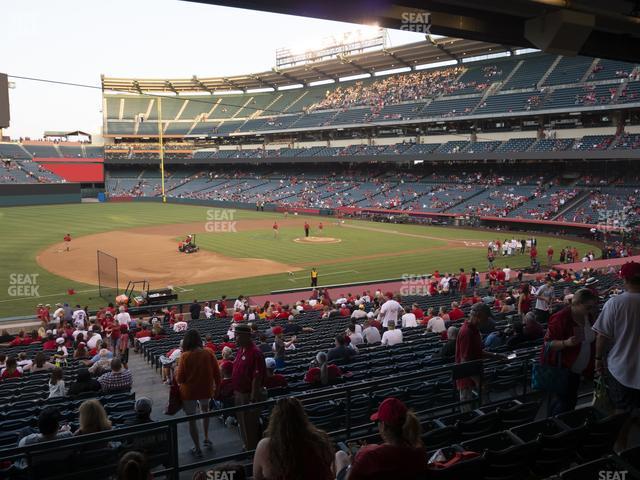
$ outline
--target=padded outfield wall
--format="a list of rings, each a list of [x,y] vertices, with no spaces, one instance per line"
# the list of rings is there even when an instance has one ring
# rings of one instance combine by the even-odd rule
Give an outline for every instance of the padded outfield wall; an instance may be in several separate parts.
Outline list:
[[[37,205],[81,203],[81,193],[80,184],[76,183],[64,183],[62,184],[0,184],[0,207],[5,206],[16,206]]]

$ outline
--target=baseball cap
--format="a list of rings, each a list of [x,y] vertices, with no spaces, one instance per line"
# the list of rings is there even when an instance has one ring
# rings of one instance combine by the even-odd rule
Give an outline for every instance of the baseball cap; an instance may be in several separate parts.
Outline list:
[[[406,417],[407,409],[406,405],[400,400],[394,397],[388,397],[380,405],[376,413],[372,414],[370,418],[373,421],[379,421],[393,425],[400,425],[404,423]]]
[[[266,357],[265,360],[266,368],[269,369],[275,369],[276,367],[276,363],[275,359],[271,357]]]
[[[251,329],[248,324],[240,324],[236,325],[234,330],[235,334],[243,333],[246,334],[251,334]]]
[[[597,279],[593,277],[589,277],[584,284],[588,286],[591,285],[598,283],[598,279]]]
[[[135,405],[135,411],[141,413],[149,413],[151,412],[153,403],[151,399],[147,397],[140,397],[136,400]]]
[[[56,343],[60,345],[63,344],[64,344],[65,341],[64,338],[60,337],[56,339]]]
[[[283,331],[282,327],[278,326],[274,327],[273,327],[272,331],[274,335],[278,335],[283,333]]]
[[[629,262],[624,264],[621,268],[620,273],[620,277],[626,280],[631,280],[640,278],[640,263],[636,262]]]

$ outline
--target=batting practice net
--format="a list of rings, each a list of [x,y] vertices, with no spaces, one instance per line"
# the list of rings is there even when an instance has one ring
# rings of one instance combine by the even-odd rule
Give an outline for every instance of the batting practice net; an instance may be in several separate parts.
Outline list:
[[[118,283],[118,265],[117,258],[97,249],[97,268],[98,276],[99,296],[108,301],[114,301],[114,298],[119,294]]]

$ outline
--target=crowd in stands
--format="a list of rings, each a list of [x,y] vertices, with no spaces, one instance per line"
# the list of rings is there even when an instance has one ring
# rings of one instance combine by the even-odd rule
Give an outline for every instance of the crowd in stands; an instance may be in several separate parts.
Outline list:
[[[329,109],[345,109],[358,106],[370,106],[374,112],[378,112],[386,105],[409,101],[414,101],[432,97],[451,92],[464,87],[454,81],[464,71],[462,67],[454,67],[441,70],[435,70],[398,75],[388,76],[384,79],[366,83],[359,81],[347,87],[340,87],[327,91],[325,98],[310,107],[309,111]]]
[[[327,289],[319,288],[290,306],[272,300],[257,306],[241,295],[234,303],[223,298],[203,305],[194,300],[187,317],[172,307],[148,316],[130,314],[125,307],[108,306],[89,316],[86,308],[58,304],[52,314],[48,305],[38,305],[37,314],[42,323],[41,331],[14,337],[4,331],[1,340],[15,346],[43,345],[32,360],[25,355],[1,356],[0,384],[19,381],[39,370],[50,372],[47,388],[49,398],[130,391],[134,382],[127,368],[129,349],[141,350],[180,337],[168,357],[169,383],[178,382],[182,408],[187,415],[223,406],[252,404],[266,398],[265,390],[284,388],[293,377],[286,373],[293,356],[315,328],[336,332],[331,349],[309,352],[314,360],[302,377],[307,390],[333,385],[354,376],[359,357],[380,349],[394,350],[422,335],[440,339],[438,357],[446,361],[460,363],[481,358],[508,363],[507,353],[529,345],[543,352],[543,338],[555,352],[563,350],[562,366],[570,371],[570,389],[550,397],[548,415],[559,415],[576,409],[579,384],[593,377],[593,371],[607,372],[611,400],[621,412],[634,406],[627,401],[640,387],[640,380],[630,374],[637,365],[637,356],[628,348],[637,337],[634,322],[640,308],[636,297],[640,291],[640,264],[628,263],[618,272],[612,267],[605,271],[552,269],[525,282],[520,272],[490,271],[485,283],[475,270],[454,274],[434,272],[424,279],[428,286],[425,298],[439,299],[440,308],[424,309],[422,298],[366,290],[361,294],[341,293],[333,300]],[[368,478],[379,473],[407,472],[422,473],[433,467],[426,453],[432,446],[423,442],[423,424],[404,401],[391,395],[379,403],[370,420],[377,423],[381,442],[360,447],[354,457],[335,447],[328,435],[312,422],[303,404],[293,396],[278,400],[262,428],[258,409],[239,411],[228,425],[237,424],[246,449],[256,449],[253,458],[253,478],[271,478],[275,475],[292,475],[296,478],[315,478]],[[63,426],[60,407],[46,407],[40,411],[38,427],[18,440],[23,445],[110,430],[115,426],[104,406],[95,399],[84,399],[79,407],[77,424]],[[198,458],[212,446],[208,419],[200,426],[189,420],[189,431],[194,445],[190,452]],[[150,399],[139,395],[126,426],[152,422]],[[471,377],[457,381],[461,411],[469,411],[477,381]],[[198,330],[217,323],[229,324],[228,333],[220,338],[204,337]],[[146,459],[129,452],[120,459],[120,469],[139,467]],[[66,364],[74,359],[83,365],[74,382],[66,385]],[[606,364],[598,336],[609,339],[612,347]],[[517,313],[521,321],[504,323],[497,319]],[[322,315],[311,323],[302,319],[315,313]],[[608,300],[600,313],[599,296]],[[614,335],[614,328],[622,328],[626,335]],[[623,427],[619,442],[624,445],[626,432]],[[576,337],[576,328],[585,334]]]

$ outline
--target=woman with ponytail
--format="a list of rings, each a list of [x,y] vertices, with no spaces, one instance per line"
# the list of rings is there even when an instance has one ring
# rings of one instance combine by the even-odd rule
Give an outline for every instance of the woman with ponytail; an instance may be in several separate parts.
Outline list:
[[[271,413],[265,437],[258,444],[254,455],[253,476],[255,480],[329,480],[334,478],[333,463],[334,457],[332,443],[328,435],[311,424],[300,401],[294,397],[279,399]]]
[[[336,379],[342,376],[342,372],[336,365],[328,364],[327,355],[325,352],[318,352],[315,362],[317,366],[309,369],[306,374],[304,380],[307,383],[317,386],[325,386],[334,383]]]
[[[117,476],[117,480],[151,480],[152,476],[144,455],[136,451],[130,451],[121,457],[118,465]]]
[[[418,478],[427,472],[427,462],[426,451],[422,444],[421,437],[421,427],[418,419],[412,411],[408,410],[405,404],[397,398],[389,397],[380,404],[378,411],[371,416],[371,421],[377,421],[380,435],[385,443],[378,445],[365,445],[358,451],[353,459],[346,452],[340,451],[336,453],[336,468],[338,480],[385,479],[392,478],[398,480]]]

